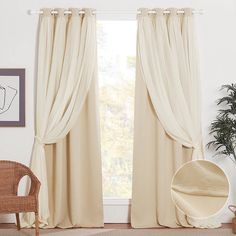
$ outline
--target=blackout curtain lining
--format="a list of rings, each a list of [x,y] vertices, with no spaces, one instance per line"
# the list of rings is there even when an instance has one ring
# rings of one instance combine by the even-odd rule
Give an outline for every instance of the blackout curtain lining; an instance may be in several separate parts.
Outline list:
[[[192,9],[184,9],[185,14],[177,14],[177,9],[170,8],[170,14],[163,14],[163,9],[154,9],[157,14],[148,14],[148,9],[140,9],[141,13],[138,17],[136,77],[134,132],[133,183],[131,214],[131,223],[134,228],[159,227],[161,226],[174,227],[216,227],[220,225],[215,221],[210,219],[201,221],[187,217],[175,208],[171,198],[171,180],[176,170],[184,163],[193,159],[203,159],[202,144],[200,111],[199,80],[198,55],[195,42],[194,17],[192,14]]]
[[[146,85],[141,76],[139,67],[137,67],[136,85],[135,92],[134,138],[133,181],[131,215],[131,223],[133,228],[145,228],[166,226],[167,227],[177,227],[181,226],[188,227],[192,227],[187,221],[185,216],[175,208],[171,198],[171,185],[172,177],[181,164],[191,160],[192,153],[192,149],[186,148],[176,141],[175,141],[166,133],[157,117],[148,92]]]
[[[64,13],[65,9],[56,9],[59,13],[55,15],[51,14],[52,9],[42,9],[44,14],[40,17],[39,26],[38,71],[37,84],[36,119],[36,131],[32,157],[31,168],[41,182],[41,187],[39,195],[39,218],[41,223],[41,227],[48,225],[48,219],[50,215],[49,208],[49,198],[47,174],[47,168],[44,145],[56,143],[65,137],[76,123],[91,85],[91,81],[97,80],[97,63],[96,40],[96,19],[91,9],[83,9],[86,14],[80,15],[78,9],[70,9],[72,13],[70,16]],[[34,223],[34,214],[23,215],[22,226],[32,226]],[[102,204],[101,200],[101,196],[98,196],[98,203]],[[101,186],[98,180],[98,187],[102,187]],[[93,158],[99,158],[99,154]],[[80,134],[81,139],[84,134]],[[98,192],[98,195],[102,193]]]
[[[46,153],[47,171],[49,195],[49,202],[50,216],[48,220],[48,228],[61,227],[59,228],[80,227],[103,227],[102,183],[102,179],[100,145],[100,132],[98,124],[98,120],[99,114],[98,110],[97,87],[97,81],[93,79],[85,102],[75,125],[66,137],[56,144],[46,145],[45,149]]]

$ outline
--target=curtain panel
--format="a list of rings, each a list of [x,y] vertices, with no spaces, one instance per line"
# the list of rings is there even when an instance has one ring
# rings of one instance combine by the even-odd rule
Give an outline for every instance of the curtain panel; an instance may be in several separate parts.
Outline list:
[[[191,227],[182,213],[176,209],[171,198],[171,184],[172,178],[175,172],[182,164],[191,160],[192,153],[192,149],[183,147],[181,144],[171,138],[165,131],[161,123],[157,117],[145,83],[140,74],[139,67],[137,67],[136,85],[135,92],[134,138],[133,180],[131,210],[131,223],[133,228],[145,228],[166,226],[175,228],[180,226]]]
[[[177,9],[169,8],[170,14],[164,14],[164,9],[154,9],[156,14],[149,14],[147,9],[140,9],[141,13],[138,17],[136,73],[134,132],[133,175],[133,184],[131,214],[131,223],[134,228],[159,227],[161,226],[174,227],[214,227],[219,225],[214,219],[200,221],[188,217],[175,208],[171,198],[171,184],[172,178],[176,170],[184,163],[191,160],[203,158],[201,126],[198,54],[195,40],[194,17],[192,13],[192,9],[184,9],[185,14],[177,14]]]
[[[96,19],[91,9],[83,9],[85,13],[80,15],[78,9],[71,9],[72,15],[64,14],[65,9],[56,9],[59,14],[51,14],[52,9],[42,9],[43,13],[40,17],[39,23],[38,56],[37,88],[35,141],[34,144],[31,164],[31,168],[41,182],[41,187],[39,195],[39,218],[42,226],[48,225],[48,219],[50,215],[49,208],[49,199],[47,175],[47,166],[45,156],[45,144],[52,144],[57,142],[66,136],[75,124],[78,119],[79,115],[84,103],[91,84],[91,80],[97,80],[97,62],[96,39]],[[22,225],[29,226],[33,225],[34,221],[34,215],[28,214],[23,217]]]
[[[140,67],[141,76],[147,87],[155,112],[168,135],[183,145],[187,147],[193,148],[193,159],[203,159],[202,147],[200,109],[199,88],[199,78],[198,59],[195,41],[195,33],[193,19],[192,9],[184,9],[185,14],[177,14],[177,9],[171,8],[168,15],[164,14],[162,9],[155,9],[156,14],[148,14],[148,9],[141,9],[141,13],[138,17],[137,62],[137,67]]]

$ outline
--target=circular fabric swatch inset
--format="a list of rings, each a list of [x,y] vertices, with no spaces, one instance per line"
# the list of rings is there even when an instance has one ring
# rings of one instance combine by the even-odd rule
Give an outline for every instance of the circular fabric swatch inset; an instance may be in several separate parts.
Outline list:
[[[229,194],[229,183],[227,178],[224,172],[220,167],[213,163],[209,161],[203,160],[198,160],[185,163],[181,168],[179,168],[172,179],[171,190],[172,199],[178,209],[186,215],[190,217],[197,218],[204,218],[212,216],[222,209],[226,202]]]

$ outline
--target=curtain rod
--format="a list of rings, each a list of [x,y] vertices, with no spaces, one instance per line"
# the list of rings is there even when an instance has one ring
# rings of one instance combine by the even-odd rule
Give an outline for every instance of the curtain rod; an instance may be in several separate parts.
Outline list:
[[[139,14],[142,12],[138,10],[139,11],[134,12],[124,11],[93,11],[93,14]],[[28,11],[29,15],[32,15],[43,14],[43,10],[30,10]],[[198,10],[193,10],[192,12],[193,14],[197,14],[201,15],[204,14],[203,8]],[[183,14],[186,12],[183,10],[177,10],[177,13],[179,14]],[[64,14],[71,14],[71,12],[70,10],[66,10],[65,9]],[[154,14],[157,12],[154,10],[149,10],[148,13]],[[163,13],[165,14],[169,14],[170,12],[170,10],[164,10]],[[55,10],[52,10],[51,13],[52,14],[56,14],[59,13]],[[82,10],[79,11],[80,14],[84,14],[85,12]]]

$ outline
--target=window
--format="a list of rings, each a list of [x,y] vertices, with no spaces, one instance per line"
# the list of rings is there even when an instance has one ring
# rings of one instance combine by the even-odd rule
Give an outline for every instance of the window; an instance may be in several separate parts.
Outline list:
[[[132,180],[133,131],[134,101],[135,75],[136,36],[136,21],[99,21],[97,26],[98,30],[98,60],[99,82],[100,119],[101,132],[102,165],[103,171],[103,194],[104,198],[118,198],[127,199],[131,198]]]

